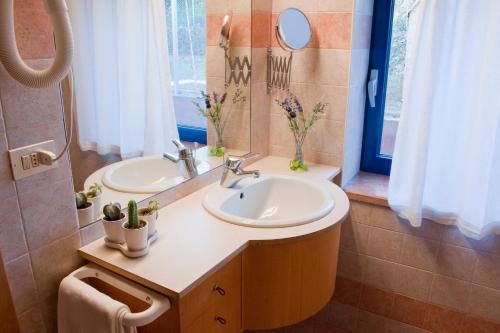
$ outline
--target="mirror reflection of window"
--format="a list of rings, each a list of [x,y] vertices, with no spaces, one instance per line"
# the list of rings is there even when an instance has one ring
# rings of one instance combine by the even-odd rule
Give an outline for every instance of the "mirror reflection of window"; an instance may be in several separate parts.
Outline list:
[[[199,99],[200,91],[206,91],[206,52],[205,4],[205,0],[165,0],[167,16],[168,34],[168,43],[173,93],[174,97],[174,106],[181,140],[202,143],[206,143],[206,134],[207,120],[196,109],[192,103],[194,99]]]

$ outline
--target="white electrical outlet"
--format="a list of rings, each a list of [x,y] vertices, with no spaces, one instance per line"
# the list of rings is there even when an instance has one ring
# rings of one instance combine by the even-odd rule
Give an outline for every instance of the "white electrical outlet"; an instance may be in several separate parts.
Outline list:
[[[58,166],[56,161],[51,165],[45,165],[40,163],[40,159],[38,151],[42,150],[52,152],[55,150],[55,144],[53,140],[46,141],[27,146],[9,150],[9,154],[12,172],[15,180],[17,180],[36,174],[52,169]]]

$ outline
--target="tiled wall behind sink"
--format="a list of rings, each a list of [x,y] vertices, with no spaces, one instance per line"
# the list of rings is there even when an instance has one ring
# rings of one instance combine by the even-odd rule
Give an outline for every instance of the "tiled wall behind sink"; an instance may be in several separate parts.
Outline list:
[[[50,139],[54,139],[59,150],[65,145],[65,130],[63,120],[59,87],[44,89],[33,89],[24,87],[12,80],[0,64],[0,213],[3,217],[0,221],[0,250],[3,256],[16,311],[22,332],[56,332],[55,321],[58,285],[61,278],[82,264],[75,251],[81,245],[73,196],[73,188],[69,158],[63,158],[56,169],[14,182],[12,178],[6,150]],[[43,0],[17,0],[15,4],[15,20],[17,41],[22,55],[31,67],[44,68],[51,63],[54,49],[51,25],[43,7]]]

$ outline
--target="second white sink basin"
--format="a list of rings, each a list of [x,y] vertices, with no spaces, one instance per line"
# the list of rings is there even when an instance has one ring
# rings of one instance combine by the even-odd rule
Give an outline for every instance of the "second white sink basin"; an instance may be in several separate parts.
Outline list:
[[[297,177],[281,176],[269,176],[256,180],[247,186],[231,189],[224,188],[217,185],[206,194],[203,203],[206,210],[216,217],[228,222],[240,225],[255,227],[289,227],[313,222],[329,214],[334,207],[334,201],[328,187],[331,185],[326,181],[320,180],[312,182],[303,180]]]
[[[118,191],[133,193],[155,193],[163,191],[185,181],[184,177],[181,176],[177,165],[170,161],[165,159],[160,155],[134,158],[112,164],[106,171],[103,176],[102,181],[106,186]],[[199,175],[210,169],[210,165],[204,161],[196,160]]]

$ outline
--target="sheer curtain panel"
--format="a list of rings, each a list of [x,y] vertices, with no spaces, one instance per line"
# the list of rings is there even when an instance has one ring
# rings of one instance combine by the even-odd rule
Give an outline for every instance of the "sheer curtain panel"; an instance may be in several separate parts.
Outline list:
[[[498,231],[500,222],[500,0],[422,0],[411,17],[408,47],[408,65],[404,85],[403,107],[396,141],[389,187],[389,205],[414,226],[420,226],[424,217],[445,224],[456,224],[465,235],[474,238],[480,238],[488,233]]]
[[[101,154],[113,152],[120,154],[124,158],[161,153],[174,150],[170,140],[178,137],[171,90],[165,6],[164,0],[68,0],[75,41],[75,56],[73,64],[79,145],[82,150],[93,150]]]

